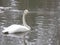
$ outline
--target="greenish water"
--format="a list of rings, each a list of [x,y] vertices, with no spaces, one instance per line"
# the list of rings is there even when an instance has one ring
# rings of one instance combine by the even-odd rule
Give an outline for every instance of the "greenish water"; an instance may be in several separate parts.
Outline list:
[[[0,5],[2,7],[12,7],[8,9],[1,9],[1,11],[0,12],[3,12],[1,13],[0,14],[0,33],[3,29],[3,27],[7,27],[12,24],[21,24],[22,26],[22,16],[24,9],[28,9],[30,12],[26,17],[26,21],[28,25],[32,28],[30,34],[29,32],[26,36],[26,39],[25,40],[27,40],[27,44],[25,45],[60,45],[60,38],[59,40],[60,36],[60,32],[59,34],[60,30],[60,1],[58,0],[8,0],[10,1],[6,0],[5,1],[3,0],[0,1],[1,2]],[[24,38],[24,34],[15,35],[17,34],[15,34],[3,35],[1,32],[0,37],[0,45],[24,45],[25,43],[24,44],[24,39],[22,38]]]

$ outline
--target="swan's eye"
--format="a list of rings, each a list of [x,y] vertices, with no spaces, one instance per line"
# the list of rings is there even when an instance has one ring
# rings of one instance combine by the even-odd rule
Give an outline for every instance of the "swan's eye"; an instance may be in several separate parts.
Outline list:
[[[10,34],[8,32],[4,32],[4,34]]]

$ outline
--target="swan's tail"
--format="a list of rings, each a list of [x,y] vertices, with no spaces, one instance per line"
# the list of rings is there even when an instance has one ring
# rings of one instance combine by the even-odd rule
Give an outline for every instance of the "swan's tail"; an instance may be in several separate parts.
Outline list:
[[[7,30],[3,30],[2,33],[7,34],[8,34],[8,31]]]

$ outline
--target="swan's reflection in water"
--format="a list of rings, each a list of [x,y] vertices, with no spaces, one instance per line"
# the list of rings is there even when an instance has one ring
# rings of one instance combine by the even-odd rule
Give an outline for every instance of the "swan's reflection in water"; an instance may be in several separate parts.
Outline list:
[[[23,45],[27,44],[26,41],[27,41],[25,37],[25,33],[19,33],[21,34],[16,33],[18,34],[2,34],[2,37],[3,39],[1,44],[4,45]]]

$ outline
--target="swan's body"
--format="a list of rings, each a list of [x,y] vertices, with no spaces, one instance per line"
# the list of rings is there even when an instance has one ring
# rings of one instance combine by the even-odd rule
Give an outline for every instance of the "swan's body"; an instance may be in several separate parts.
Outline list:
[[[30,31],[31,28],[27,25],[25,21],[25,17],[28,12],[28,10],[24,10],[23,17],[23,25],[14,24],[6,28],[1,32],[5,33],[7,32],[10,33],[21,32]]]
[[[30,30],[26,27],[21,25],[14,24],[6,28],[4,28],[6,29],[1,32],[5,33],[7,32],[10,33],[21,32],[29,31]]]

